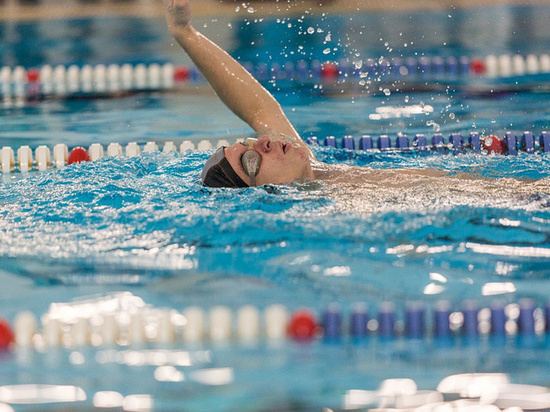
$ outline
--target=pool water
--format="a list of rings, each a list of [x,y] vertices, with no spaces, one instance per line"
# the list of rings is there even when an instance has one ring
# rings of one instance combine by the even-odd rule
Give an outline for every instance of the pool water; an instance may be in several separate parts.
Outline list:
[[[196,178],[211,152],[173,153],[146,153],[134,158],[115,157],[40,173],[4,175],[0,190],[0,316],[12,321],[19,311],[28,310],[40,317],[53,303],[105,299],[124,292],[153,307],[178,310],[197,305],[205,311],[222,304],[234,311],[246,304],[263,310],[271,304],[283,304],[291,310],[306,306],[318,313],[335,301],[347,314],[357,302],[364,302],[374,318],[381,302],[393,302],[400,310],[410,301],[422,301],[430,308],[436,301],[448,300],[457,311],[467,299],[487,308],[496,298],[507,304],[531,297],[540,306],[549,300],[550,252],[550,157],[546,154],[507,156],[451,156],[351,151],[326,147],[312,147],[319,160],[384,174],[382,183],[332,185],[318,181],[236,190],[203,188]],[[350,410],[344,396],[352,389],[375,391],[385,378],[412,378],[420,389],[433,390],[447,375],[478,372],[508,373],[513,383],[549,386],[548,343],[542,333],[531,340],[518,338],[495,342],[488,338],[443,341],[369,338],[356,343],[345,337],[337,341],[257,343],[150,344],[147,350],[188,355],[188,363],[150,360],[145,349],[131,347],[76,347],[0,354],[0,385],[29,384],[75,385],[84,389],[87,399],[75,405],[81,408],[102,405],[93,395],[111,390],[126,398],[114,406],[130,410],[166,410]],[[379,13],[371,15],[232,21],[234,37],[224,40],[235,55],[249,62],[270,55],[293,59],[288,46],[303,43],[299,58],[329,57],[337,59],[352,51],[363,57],[409,53],[450,55],[496,53],[546,53],[547,30],[522,31],[522,39],[512,34],[527,20],[536,28],[550,12],[548,6],[500,7],[425,13]],[[542,88],[504,93],[477,92],[467,84],[448,90],[364,93],[357,89],[331,94],[318,88],[268,84],[302,137],[426,133],[495,133],[549,130],[548,92]],[[183,92],[138,94],[114,99],[46,100],[19,108],[1,107],[1,146],[82,145],[154,141],[158,143],[242,138],[252,132],[212,95],[191,86]],[[165,32],[163,21],[140,19],[136,38],[120,37],[123,48],[104,48],[103,33],[135,25],[135,19],[86,19],[95,36],[68,41],[65,30],[82,30],[79,21],[64,21],[52,43],[64,45],[59,52],[37,56],[20,48],[24,41],[12,33],[51,33],[52,22],[0,25],[15,53],[0,53],[0,64],[25,65],[183,60]],[[410,178],[398,171],[416,169],[446,171],[447,177]],[[58,410],[55,404],[11,405],[16,410]],[[411,21],[408,34],[392,29]],[[316,27],[308,41],[299,32]],[[371,28],[373,36],[359,35],[362,26]],[[200,22],[207,31],[214,31],[209,21]],[[492,30],[506,20],[506,29]]]

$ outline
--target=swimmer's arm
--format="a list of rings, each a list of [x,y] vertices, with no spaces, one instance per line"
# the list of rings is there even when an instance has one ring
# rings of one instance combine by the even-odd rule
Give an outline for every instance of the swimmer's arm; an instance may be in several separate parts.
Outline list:
[[[187,53],[224,103],[239,117],[247,123],[254,131],[259,132],[269,129],[289,136],[297,143],[308,147],[300,137],[284,113],[279,103],[249,72],[226,52],[206,37],[197,31],[188,21],[183,24],[167,9],[167,20],[171,34]]]
[[[197,31],[190,24],[185,27],[172,32],[174,37],[190,57],[225,105],[244,121],[256,132],[271,129],[289,136],[294,140],[302,141],[294,128],[284,113],[280,105],[276,100],[248,71],[221,48]]]

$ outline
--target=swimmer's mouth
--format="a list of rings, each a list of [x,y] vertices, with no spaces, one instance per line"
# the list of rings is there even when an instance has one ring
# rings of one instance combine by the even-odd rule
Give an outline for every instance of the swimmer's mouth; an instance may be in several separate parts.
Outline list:
[[[283,153],[286,154],[288,149],[289,149],[290,144],[286,143],[288,144],[283,144]]]

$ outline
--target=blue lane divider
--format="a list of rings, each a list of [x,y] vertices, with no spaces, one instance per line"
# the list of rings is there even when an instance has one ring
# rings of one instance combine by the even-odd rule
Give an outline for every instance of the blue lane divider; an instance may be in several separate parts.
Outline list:
[[[355,150],[355,141],[352,136],[345,136],[342,138],[341,147],[351,150]]]
[[[405,335],[410,338],[417,339],[422,338],[424,334],[425,328],[425,315],[424,308],[422,304],[413,303],[407,306],[405,313]]]
[[[421,134],[418,134],[414,137],[413,142],[413,147],[422,152],[423,153],[427,151],[428,149],[427,139],[426,139],[425,135]]]
[[[532,338],[540,338],[539,342],[547,345],[550,338],[550,300],[541,308],[532,298],[525,298],[516,303],[505,303],[497,299],[488,305],[476,300],[464,301],[457,310],[449,301],[444,300],[431,303],[420,301],[402,303],[382,302],[372,308],[374,316],[370,316],[365,302],[351,306],[349,315],[342,310],[339,304],[331,303],[325,307],[320,316],[308,308],[294,309],[291,314],[283,305],[270,305],[263,310],[264,316],[260,316],[261,310],[251,305],[240,306],[234,316],[230,308],[222,306],[213,307],[207,312],[198,307],[187,308],[182,314],[190,320],[180,331],[181,325],[172,324],[170,311],[157,310],[155,315],[146,308],[134,315],[143,317],[141,321],[134,325],[130,344],[142,344],[148,342],[171,343],[179,339],[196,342],[206,339],[227,341],[234,338],[248,342],[260,339],[262,330],[266,339],[281,339],[287,337],[302,341],[324,338],[335,343],[342,338],[349,338],[357,342],[366,337],[378,337],[385,341],[398,338],[413,339],[439,339],[442,343],[456,337],[470,342],[483,337],[501,338],[493,340],[497,346],[504,338],[517,336],[520,342],[537,342]],[[79,326],[75,330],[73,319],[57,315],[51,318],[43,316],[42,332],[38,330],[36,318],[32,312],[24,311],[16,316],[13,327],[5,320],[0,317],[0,332],[10,337],[1,341],[0,350],[8,348],[14,340],[17,345],[32,346],[35,334],[40,332],[51,348],[64,344],[62,333],[68,333],[82,345],[92,344],[91,333],[101,333],[107,345],[117,343],[118,327],[128,328],[115,322],[102,331],[92,330],[90,320],[86,318],[79,319]],[[144,319],[155,317],[163,329],[156,337],[146,338]],[[206,324],[215,325],[218,332],[209,336],[203,320],[207,320]],[[111,316],[109,310],[103,314],[100,310],[97,316]],[[237,318],[236,329],[231,326],[233,317]],[[61,323],[66,324],[61,332]],[[126,337],[123,344],[129,344]]]
[[[306,142],[311,145],[319,145],[318,138],[314,136],[306,139]]]
[[[328,136],[330,137],[326,137],[324,141],[325,146],[336,147],[337,147],[336,140],[334,136]]]
[[[396,317],[395,308],[392,303],[386,302],[379,307],[378,316],[378,335],[385,338],[395,337],[395,327]]]
[[[409,149],[409,140],[406,134],[399,134],[397,135],[396,144],[396,148],[397,148],[404,151]]]
[[[332,339],[347,336],[354,338],[361,338],[371,334],[383,338],[395,338],[401,336],[411,339],[423,339],[430,336],[434,338],[443,338],[457,337],[476,338],[482,335],[497,336],[532,336],[550,333],[550,301],[543,309],[539,309],[533,299],[523,299],[516,303],[505,304],[498,300],[486,307],[475,301],[465,301],[459,310],[454,310],[448,301],[441,301],[431,305],[420,302],[409,302],[400,310],[391,302],[383,302],[378,306],[376,316],[369,318],[369,313],[364,305],[357,305],[351,309],[348,324],[344,319],[338,305],[331,304],[323,313],[321,318],[322,336]]]
[[[546,152],[550,152],[550,132],[545,131],[544,130],[540,136],[539,143],[539,147],[541,151]]]
[[[432,138],[432,146],[434,150],[438,153],[445,153],[445,144],[443,136],[440,134],[435,134]]]
[[[341,336],[341,327],[342,323],[341,314],[340,310],[334,306],[329,306],[323,314],[322,320],[322,324],[324,331],[324,336],[327,338],[335,338]]]
[[[449,143],[452,148],[452,153],[455,155],[463,152],[463,139],[461,134],[459,133],[452,133],[449,138]]]
[[[479,331],[478,322],[478,318],[479,310],[475,302],[467,302],[464,307],[462,311],[463,319],[463,323],[461,331],[464,336],[470,337],[474,337],[478,335]]]
[[[385,135],[381,135],[377,140],[377,146],[379,150],[386,151],[391,149],[391,141],[389,136]]]
[[[434,309],[434,336],[438,338],[446,338],[451,336],[452,332],[451,328],[450,323],[451,310],[449,305],[445,302],[440,302]]]
[[[368,311],[364,305],[356,305],[353,309],[351,315],[350,326],[350,330],[351,336],[357,338],[361,338],[367,335],[368,317]]]
[[[451,82],[455,84],[466,83],[473,77],[483,77],[490,82],[495,79],[513,88],[520,81],[540,83],[547,81],[550,74],[550,54],[544,53],[539,55],[490,55],[483,57],[453,57],[429,56],[398,58],[360,59],[332,61],[306,60],[264,63],[243,62],[243,66],[261,82],[277,81],[312,83],[342,81],[364,82],[368,80],[376,82],[395,82],[403,79],[409,82],[419,81],[425,85]],[[115,96],[121,92],[140,92],[148,90],[167,90],[176,89],[186,82],[203,83],[204,79],[196,67],[178,66],[171,63],[160,62],[148,64],[112,64],[56,66],[45,65],[39,68],[9,67],[0,67],[0,96],[8,106],[13,97],[17,100],[32,100],[47,96],[62,98],[73,96]]]
[[[365,135],[366,136],[362,136],[359,140],[359,150],[369,150],[373,149],[372,139],[371,136]]]
[[[507,154],[512,155],[517,155],[518,153],[518,145],[517,138],[516,134],[515,134],[511,132],[506,132],[504,139],[505,145],[506,146]]]
[[[520,149],[525,152],[529,154],[533,154],[535,151],[535,139],[532,132],[524,132],[521,139],[520,145]]]
[[[262,62],[255,65],[248,62],[243,64],[259,81],[274,80],[299,81],[304,82],[311,81],[315,82],[340,80],[345,82],[369,79],[376,81],[397,81],[401,79],[424,81],[428,80],[436,82],[443,80],[450,81],[466,81],[472,77],[510,79],[527,78],[531,76],[544,76],[550,73],[550,57],[547,53],[538,55],[531,54],[527,56],[515,55],[489,55],[485,57],[473,57],[461,56],[457,58],[452,56],[444,58],[440,56],[401,57],[375,59],[371,58],[350,60],[342,59],[337,61],[301,60],[295,63],[291,61],[282,64],[278,62],[272,62],[269,67]]]
[[[481,151],[481,142],[480,137],[478,132],[471,132],[469,136],[468,140],[471,150],[475,153],[480,153]]]
[[[521,334],[526,335],[534,335],[536,332],[535,317],[534,315],[536,307],[533,301],[528,299],[524,299],[519,303],[520,309],[518,323],[518,327]]]
[[[372,150],[385,151],[391,150],[405,152],[432,153],[459,155],[469,153],[516,155],[521,152],[532,154],[539,152],[550,152],[550,132],[544,131],[540,134],[538,142],[531,131],[525,131],[519,140],[515,132],[506,132],[503,138],[493,135],[482,136],[477,132],[470,132],[466,140],[461,133],[451,133],[447,139],[440,133],[436,133],[429,138],[422,134],[416,134],[411,141],[407,134],[400,133],[394,138],[387,135],[381,135],[374,139],[369,135],[363,135],[356,140],[353,136],[345,136],[338,141],[334,136],[329,136],[323,139],[321,144],[316,136],[307,138],[307,143],[313,145],[320,145],[337,148],[368,151]]]
[[[501,302],[497,302],[492,305],[490,310],[491,312],[491,334],[498,336],[504,336],[506,333],[506,321],[505,306]]]

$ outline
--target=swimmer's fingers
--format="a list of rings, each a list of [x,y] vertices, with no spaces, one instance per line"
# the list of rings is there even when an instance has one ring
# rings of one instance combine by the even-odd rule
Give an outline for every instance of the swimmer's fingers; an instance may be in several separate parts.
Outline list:
[[[184,27],[189,24],[191,16],[191,11],[190,7],[189,0],[163,0],[166,12],[168,25],[170,29],[175,29],[179,27]]]

